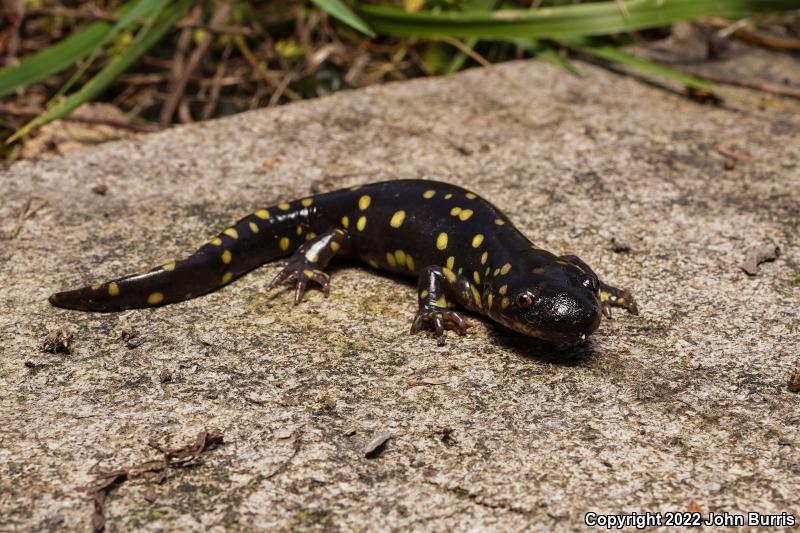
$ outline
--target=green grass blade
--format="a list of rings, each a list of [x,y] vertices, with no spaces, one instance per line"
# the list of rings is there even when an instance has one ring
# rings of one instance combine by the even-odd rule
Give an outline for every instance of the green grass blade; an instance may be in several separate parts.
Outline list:
[[[52,98],[51,102],[56,100],[66,93],[83,75],[100,54],[104,47],[115,38],[120,33],[136,22],[140,18],[148,18],[156,17],[166,5],[162,0],[134,0],[124,5],[119,11],[123,13],[121,18],[107,33],[100,42],[95,45],[89,57],[85,60],[81,66],[59,90]]]
[[[640,71],[660,78],[694,88],[714,93],[715,89],[714,85],[707,82],[665,66],[626,52],[612,45],[591,43],[587,40],[574,47],[587,54],[618,64],[636,71]]]
[[[513,9],[493,11],[489,13],[448,11],[443,12],[423,11],[410,13],[389,6],[357,4],[356,12],[378,33],[406,36],[499,39],[514,37],[553,38],[600,35],[667,25],[678,21],[713,16],[740,18],[762,11],[781,11],[797,9],[798,0],[626,0],[627,15],[621,10],[617,1],[596,2],[532,9]]]
[[[111,28],[111,24],[104,22],[94,22],[58,43],[25,59],[20,65],[0,71],[0,97],[14,92],[17,88],[35,83],[51,75],[62,71],[95,49]]]
[[[463,66],[467,58],[466,54],[462,52],[457,52],[453,57],[448,65],[443,69],[443,74],[451,74],[460,70]],[[464,41],[464,45],[470,49],[474,49],[478,42],[478,38],[469,38]]]
[[[312,2],[332,16],[359,31],[371,37],[375,37],[374,31],[356,14],[347,6],[339,0],[312,0]]]
[[[82,104],[92,99],[100,93],[120,74],[129,67],[161,39],[177,22],[186,12],[191,4],[192,0],[179,0],[168,5],[160,17],[152,19],[139,31],[133,41],[123,52],[113,59],[99,72],[79,90],[58,103],[14,133],[6,142],[11,143],[26,134],[32,129],[64,116]]]
[[[571,62],[566,58],[561,56],[553,47],[539,41],[533,39],[523,38],[510,39],[513,43],[537,58],[555,65],[576,76],[581,76],[579,69]]]

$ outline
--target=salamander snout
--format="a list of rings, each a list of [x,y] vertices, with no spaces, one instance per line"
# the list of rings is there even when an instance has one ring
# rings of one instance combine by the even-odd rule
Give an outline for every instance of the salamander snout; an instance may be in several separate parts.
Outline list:
[[[560,343],[572,343],[587,339],[599,326],[601,317],[598,299],[593,288],[586,289],[582,283],[578,285],[557,290],[539,290],[523,289],[516,292],[502,322],[519,332],[548,341]]]

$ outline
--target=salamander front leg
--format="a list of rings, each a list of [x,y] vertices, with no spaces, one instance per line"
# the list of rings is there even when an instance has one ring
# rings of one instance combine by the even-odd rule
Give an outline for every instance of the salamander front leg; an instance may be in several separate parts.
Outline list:
[[[611,286],[599,280],[593,270],[588,265],[575,255],[565,255],[560,258],[573,264],[597,280],[598,286],[598,295],[603,313],[607,318],[611,319],[611,307],[619,307],[625,309],[630,313],[634,315],[639,315],[638,307],[632,295],[626,290]]]
[[[310,281],[319,284],[325,296],[329,295],[330,286],[329,282],[330,276],[323,271],[335,255],[344,256],[349,255],[351,250],[350,238],[348,233],[340,229],[336,229],[327,232],[314,238],[299,247],[293,255],[288,259],[286,264],[270,283],[267,288],[267,291],[286,281],[295,281],[295,305],[300,303]]]
[[[445,330],[454,330],[460,335],[464,335],[470,325],[464,319],[461,314],[448,308],[447,296],[456,301],[460,301],[462,291],[458,286],[458,281],[451,271],[437,266],[429,266],[421,271],[418,280],[418,292],[419,308],[411,328],[411,334],[416,333],[425,327],[431,328],[439,345],[445,345]]]

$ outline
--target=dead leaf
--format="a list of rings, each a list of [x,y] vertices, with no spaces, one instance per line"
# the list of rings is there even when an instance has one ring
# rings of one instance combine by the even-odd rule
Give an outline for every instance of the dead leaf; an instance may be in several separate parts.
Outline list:
[[[393,436],[392,432],[384,431],[376,434],[370,442],[365,447],[363,451],[365,457],[370,459],[378,457],[384,450],[386,444]]]

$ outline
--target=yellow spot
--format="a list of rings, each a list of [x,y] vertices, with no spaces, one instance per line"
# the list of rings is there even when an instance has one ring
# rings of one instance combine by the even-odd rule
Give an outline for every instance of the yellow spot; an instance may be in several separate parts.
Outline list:
[[[458,271],[457,271],[459,275],[461,275],[463,271],[463,267],[459,267]]]
[[[221,258],[223,263],[228,264],[232,261],[232,255],[230,251],[226,250],[222,252]]]
[[[312,271],[308,270],[304,270],[303,273],[307,278],[312,278],[314,274]]]
[[[339,251],[341,247],[340,244],[334,241],[332,241],[330,245],[332,251],[335,253]]]
[[[303,230],[302,226],[298,226],[296,230],[296,232],[298,236],[302,235]]]
[[[479,306],[481,306],[481,299],[480,294],[476,287],[473,285],[469,286],[471,287],[473,298],[475,302]]]
[[[604,303],[608,301],[611,297],[611,293],[606,291],[601,291],[599,292],[600,300],[603,304]]]
[[[371,197],[368,195],[364,195],[359,198],[358,206],[359,205],[360,210],[365,210],[369,208],[371,201]]]
[[[438,236],[436,241],[436,245],[439,250],[444,250],[447,248],[448,242],[448,236],[446,232],[441,232]]]
[[[118,286],[115,282],[111,282],[108,286],[108,294],[113,297],[118,295],[120,291]]]
[[[473,248],[478,248],[482,243],[484,239],[484,237],[482,234],[478,234],[473,237],[472,244]]]
[[[310,251],[306,252],[305,256],[307,260],[313,263],[316,263],[319,257],[317,252],[313,250],[308,250]]]
[[[374,260],[372,259],[370,259],[367,261],[370,266],[376,269],[380,268],[379,267],[379,264]]]
[[[488,259],[488,251],[484,251],[482,255],[481,256],[481,265],[486,264],[486,263]]]
[[[427,298],[428,294],[429,294],[427,290],[423,289],[420,293],[418,298],[423,299]]]
[[[451,193],[449,193],[444,196],[445,199],[449,199],[452,198],[453,194]]]
[[[507,263],[503,265],[500,270],[500,274],[503,275],[507,274],[510,270],[511,269],[511,265],[508,263]]]
[[[99,283],[95,283],[91,285],[91,289],[94,290],[98,290],[102,285]]]
[[[270,215],[268,210],[264,209],[262,209],[257,211],[253,214],[260,219],[268,219]]]
[[[363,186],[361,185],[351,186],[350,190],[354,191],[358,190]]]
[[[301,200],[301,204],[305,207],[310,207],[313,203],[313,199],[309,198],[306,198]]]
[[[451,283],[455,283],[456,279],[456,276],[454,272],[448,268],[446,268],[442,270],[447,280]]]
[[[162,302],[164,298],[163,294],[159,292],[154,292],[149,295],[147,299],[147,303],[151,305],[156,305]]]
[[[232,280],[233,274],[230,272],[226,272],[222,277],[222,283],[225,284],[226,284]]]
[[[493,294],[491,293],[489,293],[487,299],[487,305],[490,309],[492,307],[493,303]]]
[[[345,235],[345,232],[344,231],[340,229],[336,229],[336,233],[337,233],[341,235]]]
[[[307,241],[310,240],[311,240],[316,237],[316,234],[313,232],[309,232],[305,237]]]
[[[165,263],[162,267],[163,270],[168,271],[172,271],[174,270],[176,266],[176,262],[174,261],[170,261],[172,262]]]
[[[507,285],[503,285],[498,289],[499,294],[504,295],[507,293],[508,286]]]
[[[506,223],[503,220],[498,218],[499,219],[495,219],[495,221],[494,221],[496,225],[503,225]]]
[[[453,207],[450,212],[451,216],[456,216],[460,214],[461,212],[461,208],[459,207]]]
[[[477,196],[473,193],[470,192],[465,194],[466,198],[471,199],[471,200],[476,198]]]
[[[228,228],[223,231],[223,233],[234,239],[238,239],[238,232],[233,228]]]
[[[393,214],[390,221],[390,225],[395,228],[399,228],[402,225],[405,218],[405,210],[399,210]]]
[[[363,231],[367,223],[367,218],[364,216],[360,216],[357,222],[357,228],[359,231]]]
[[[285,211],[289,210],[291,204],[284,202],[278,204],[278,209]]]
[[[501,301],[501,307],[502,309],[506,309],[509,305],[509,300],[507,297],[503,297]]]
[[[485,277],[488,276],[491,269],[490,265],[489,267],[488,265],[485,270],[484,275]]]
[[[617,304],[624,304],[625,302],[625,298],[623,297],[618,297],[616,301]]]
[[[465,221],[469,219],[472,215],[473,211],[469,209],[464,209],[459,215],[459,217],[461,221]]]
[[[473,274],[473,278],[475,282],[475,283],[479,284],[480,282],[480,275],[476,270]]]
[[[397,262],[394,255],[390,252],[387,252],[385,257],[387,262],[390,267],[394,268],[397,266]]]
[[[493,273],[493,274],[496,278],[498,276],[500,272],[500,268],[496,268]]]
[[[259,231],[258,225],[254,222],[250,222],[249,225],[249,227],[252,233],[258,233]]]
[[[446,267],[451,270],[455,269],[454,268],[454,263],[455,259],[454,256],[449,256],[446,262]]]
[[[214,237],[208,242],[213,245],[218,246],[222,244],[222,240],[218,237]]]
[[[436,193],[434,190],[427,190],[423,193],[423,196],[425,199],[429,199],[433,197]]]
[[[288,250],[290,242],[289,238],[287,237],[282,237],[279,242],[280,250],[284,251]]]
[[[347,216],[343,216],[341,220],[342,225],[346,228],[350,227],[349,226],[349,217]]]
[[[407,253],[406,258],[406,264],[407,268],[411,271],[415,271],[415,264],[413,259],[411,255]]]
[[[395,253],[396,262],[401,266],[405,265],[406,259],[406,255],[404,251],[402,250],[396,250]]]
[[[447,307],[447,303],[445,298],[446,297],[442,296],[437,300],[436,305],[436,306],[442,308]]]

